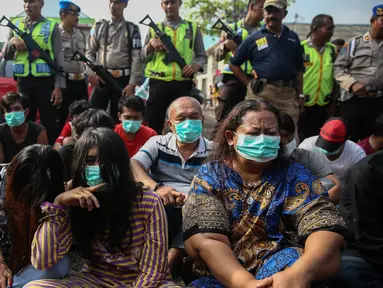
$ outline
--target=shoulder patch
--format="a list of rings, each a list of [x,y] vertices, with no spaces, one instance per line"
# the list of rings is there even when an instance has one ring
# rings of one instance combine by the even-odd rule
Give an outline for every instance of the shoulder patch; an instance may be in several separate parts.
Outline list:
[[[265,37],[255,40],[257,47],[258,51],[268,48],[268,42],[266,37]]]

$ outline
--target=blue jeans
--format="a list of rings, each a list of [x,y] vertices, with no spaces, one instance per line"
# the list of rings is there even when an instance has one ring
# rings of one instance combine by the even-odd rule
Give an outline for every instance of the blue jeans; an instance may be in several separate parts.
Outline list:
[[[355,256],[342,255],[342,265],[340,273],[331,281],[332,287],[341,288],[383,288],[383,275],[380,275],[373,266],[368,263],[364,258]]]
[[[28,265],[22,270],[13,277],[13,283],[12,288],[21,288],[28,283],[35,280],[48,279],[60,279],[65,277],[69,273],[70,265],[70,261],[69,256],[65,255],[61,260],[48,270],[38,270],[34,268],[31,264]]]

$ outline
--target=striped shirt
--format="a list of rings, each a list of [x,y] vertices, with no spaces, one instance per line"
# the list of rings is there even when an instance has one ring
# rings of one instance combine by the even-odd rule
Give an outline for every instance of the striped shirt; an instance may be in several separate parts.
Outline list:
[[[199,139],[199,143],[196,149],[186,162],[178,149],[176,136],[172,133],[169,133],[164,135],[155,136],[149,139],[146,143],[137,153],[133,158],[141,163],[146,170],[150,171],[156,181],[173,188],[179,192],[186,194],[189,192],[191,183],[193,180],[194,176],[198,174],[199,169],[209,155],[213,143],[202,137]]]
[[[126,248],[123,252],[109,253],[103,240],[108,233],[95,236],[92,244],[92,252],[101,258],[98,263],[85,264],[81,274],[61,280],[40,280],[29,283],[26,287],[76,287],[77,283],[85,286],[79,287],[179,287],[172,283],[167,262],[167,222],[164,208],[159,197],[152,192],[146,191],[133,205],[133,215],[131,221],[132,234],[128,232],[121,245]],[[72,233],[68,211],[61,207],[46,202],[42,204],[43,221],[38,228],[32,243],[31,264],[38,269],[45,270],[57,263],[70,249],[72,242]]]

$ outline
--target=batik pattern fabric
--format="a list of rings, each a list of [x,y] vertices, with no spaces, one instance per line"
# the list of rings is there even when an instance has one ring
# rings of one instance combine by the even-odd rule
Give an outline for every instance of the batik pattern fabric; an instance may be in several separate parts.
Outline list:
[[[55,287],[70,288],[105,287],[180,287],[172,282],[167,263],[167,224],[165,211],[160,198],[150,191],[145,191],[142,196],[133,205],[133,215],[131,219],[131,233],[127,232],[122,244],[124,251],[112,253],[108,251],[106,242],[107,232],[103,235],[97,235],[92,243],[92,252],[99,257],[98,263],[87,263],[80,274],[60,280],[41,280],[28,283],[25,287]],[[31,262],[35,268],[44,270],[52,266],[68,252],[72,243],[72,234],[68,211],[61,207],[48,203],[43,203],[42,210],[45,219],[38,228],[32,244]]]
[[[234,253],[242,266],[260,280],[268,277],[291,266],[303,253],[304,242],[309,235],[318,230],[326,230],[342,234],[346,232],[345,224],[336,208],[329,200],[327,192],[320,182],[303,165],[293,162],[284,162],[267,170],[258,181],[249,183],[242,180],[241,176],[224,163],[216,161],[202,166],[198,174],[193,181],[188,199],[183,208],[183,219],[184,241],[199,233],[218,233],[228,236]],[[189,287],[219,288],[223,287],[211,274],[206,265],[201,260],[196,260],[192,269],[202,277],[190,283]]]

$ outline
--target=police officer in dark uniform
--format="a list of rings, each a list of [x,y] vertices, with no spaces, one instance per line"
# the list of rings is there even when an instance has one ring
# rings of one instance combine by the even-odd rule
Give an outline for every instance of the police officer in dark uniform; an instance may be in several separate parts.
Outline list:
[[[22,39],[12,31],[4,48],[4,58],[8,60],[12,60],[16,54],[13,68],[15,78],[18,84],[18,91],[28,96],[30,100],[30,110],[28,118],[32,121],[36,121],[37,108],[40,114],[41,124],[46,127],[49,143],[53,145],[57,135],[56,126],[56,121],[58,114],[57,107],[62,103],[62,88],[66,88],[65,78],[62,73],[56,73],[44,60],[40,59],[30,62],[28,50],[26,45]],[[44,0],[24,0],[24,8],[27,18],[17,18],[12,21],[19,29],[31,35],[34,41],[61,67],[63,66],[63,53],[61,35],[58,25],[52,19],[44,18],[41,13],[42,8],[44,4]]]
[[[94,88],[91,97],[91,104],[94,108],[106,110],[110,101],[110,113],[113,119],[117,122],[118,104],[119,98],[123,95],[133,96],[135,93],[136,86],[140,86],[142,82],[142,64],[140,59],[141,41],[140,31],[137,25],[125,20],[123,14],[129,0],[110,0],[109,5],[111,16],[111,21],[102,20],[96,23],[93,27],[90,35],[89,48],[86,54],[89,59],[94,63],[100,64],[106,67],[123,89],[122,95],[109,88],[92,70],[88,69],[89,81]]]
[[[87,100],[88,96],[88,92],[85,72],[85,68],[82,62],[71,60],[75,51],[78,51],[85,55],[86,47],[86,37],[80,30],[76,28],[79,20],[79,14],[81,11],[80,7],[69,1],[62,1],[59,3],[60,7],[60,11],[61,23],[59,27],[60,29],[63,45],[64,63],[64,67],[66,78],[66,88],[62,90],[63,100],[59,110],[59,131],[61,131],[67,119],[69,106],[75,101],[84,99]]]

